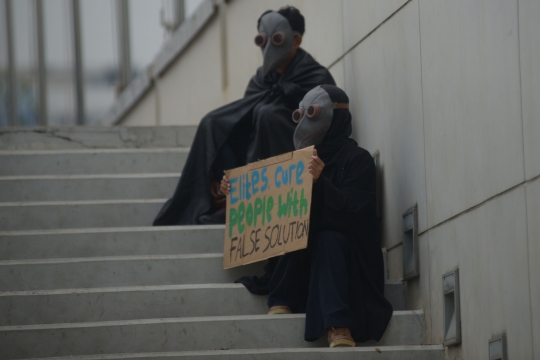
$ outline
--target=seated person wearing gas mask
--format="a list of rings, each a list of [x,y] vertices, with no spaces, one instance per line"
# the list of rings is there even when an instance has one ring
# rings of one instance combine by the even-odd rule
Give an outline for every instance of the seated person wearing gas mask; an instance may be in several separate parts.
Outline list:
[[[308,248],[272,258],[265,267],[266,274],[262,277],[246,276],[235,281],[245,285],[250,292],[260,295],[268,294],[269,314],[306,313],[305,341],[314,341],[327,334],[330,347],[345,346],[355,346],[355,342],[381,339],[392,315],[392,306],[384,297],[384,278],[383,261],[376,215],[376,197],[375,164],[369,152],[359,147],[355,141],[349,138],[352,131],[352,119],[348,109],[349,99],[343,90],[331,85],[321,85],[308,92],[293,115],[292,120],[298,124],[294,134],[295,149],[316,145],[309,163],[309,172],[313,177],[313,188]],[[228,179],[224,176],[221,183],[221,191],[227,195],[230,190]]]
[[[210,112],[201,120],[187,160],[173,197],[166,202],[154,221],[154,225],[216,224],[225,222],[225,197],[219,190],[219,184],[224,170],[235,168],[251,162],[294,150],[293,136],[296,126],[290,119],[292,113],[305,94],[315,86],[321,84],[334,84],[334,80],[326,68],[317,63],[307,52],[300,48],[305,27],[304,18],[295,7],[285,7],[277,11],[268,11],[262,14],[257,23],[258,33],[255,38],[255,45],[261,48],[263,59],[263,64],[252,78],[246,90],[243,98]]]

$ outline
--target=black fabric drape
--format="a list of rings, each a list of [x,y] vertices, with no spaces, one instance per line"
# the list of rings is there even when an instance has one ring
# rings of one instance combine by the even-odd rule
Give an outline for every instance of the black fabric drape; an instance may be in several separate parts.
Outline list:
[[[384,297],[384,269],[376,211],[376,196],[375,163],[369,152],[359,147],[355,141],[348,138],[352,130],[351,113],[346,109],[336,109],[329,129],[321,145],[316,146],[318,154],[325,164],[321,177],[313,186],[309,240],[307,249],[271,259],[266,266],[264,277],[246,276],[235,281],[245,285],[250,292],[261,295],[270,294],[268,306],[289,305],[296,313],[306,309],[306,322],[305,339],[312,342],[325,334],[328,326],[349,328],[355,341],[380,340],[392,315],[392,306]],[[333,102],[349,102],[346,94],[341,90],[329,86],[327,90]],[[301,289],[309,282],[308,294],[291,295],[290,288]],[[308,278],[298,267],[305,269],[306,258],[311,262],[311,273]],[[277,304],[283,300],[286,304]]]
[[[350,307],[353,314],[354,324],[352,334],[356,341],[379,340],[384,333],[392,314],[392,306],[384,297],[384,269],[376,211],[375,196],[376,192],[375,177],[375,165],[372,157],[366,150],[359,148],[355,142],[349,139],[336,154],[325,168],[321,177],[314,187],[312,202],[312,218],[311,223],[315,226],[309,230],[315,233],[330,230],[344,234],[349,239],[351,251],[348,267]],[[306,339],[311,340],[308,336],[306,331]]]
[[[211,169],[222,146],[227,143],[231,146],[239,158],[241,164],[295,150],[292,138],[296,124],[291,121],[291,114],[306,93],[318,84],[335,84],[328,70],[319,64],[305,50],[299,49],[282,77],[275,71],[263,77],[261,67],[252,78],[242,99],[219,108],[209,113],[201,120],[179,182],[172,198],[165,203],[154,221],[153,225],[181,225],[196,224],[198,217],[211,210],[210,183],[212,179]]]

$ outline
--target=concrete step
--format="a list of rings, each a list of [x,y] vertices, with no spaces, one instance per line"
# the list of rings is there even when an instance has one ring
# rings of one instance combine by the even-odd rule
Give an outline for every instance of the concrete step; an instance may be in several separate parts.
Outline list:
[[[45,202],[26,202],[0,203],[0,227],[3,231],[61,229],[99,228],[110,227],[149,226],[167,199],[144,199],[142,200],[100,200]]]
[[[190,147],[198,126],[144,126],[124,127],[70,126],[68,127],[14,127],[0,128],[0,150],[44,150],[67,149],[103,148],[153,148],[176,147]]]
[[[242,284],[223,284],[165,285],[160,286],[51,290],[12,292],[0,292],[0,326],[105,321],[182,317],[233,315],[258,315],[267,313],[266,296],[251,295]]]
[[[212,254],[127,256],[84,258],[34,260],[10,260],[0,261],[0,291],[42,290],[105,287],[128,286],[140,286],[190,284],[231,283],[240,276],[254,274],[260,274],[262,270],[262,263],[256,263],[227,270],[222,269],[222,253]]]
[[[208,253],[218,253],[223,251],[224,225],[195,225],[193,226],[142,227],[43,230],[0,232],[0,260],[42,259],[137,255],[199,254]]]
[[[164,174],[125,174],[83,175],[7,176],[0,177],[0,202],[45,201],[65,201],[129,199],[150,199],[167,198],[172,196],[179,179],[181,173],[168,173]]]
[[[128,256],[64,259],[26,260],[8,260],[0,261],[0,289],[4,290],[2,302],[12,304],[8,307],[18,306],[13,301],[28,301],[20,305],[31,304],[28,309],[44,308],[57,302],[60,307],[71,300],[64,290],[55,289],[70,289],[80,297],[77,301],[87,298],[89,302],[94,301],[94,293],[100,293],[97,299],[104,296],[116,300],[116,295],[120,300],[111,301],[111,313],[127,310],[122,304],[124,293],[132,291],[128,286],[155,286],[197,284],[231,283],[238,278],[245,275],[262,275],[264,262],[255,263],[227,270],[222,270],[223,258],[222,253],[212,254],[142,256]],[[388,281],[385,286],[385,296],[393,305],[395,310],[404,310],[405,287],[401,281]],[[144,307],[147,299],[143,289],[138,292],[141,298],[134,297],[130,299],[135,307]],[[87,289],[103,287],[122,287],[113,289]],[[52,290],[48,292],[32,292],[35,290]],[[89,304],[88,309],[92,309],[96,304]],[[102,312],[103,306],[94,311]],[[117,306],[122,306],[122,310],[116,310]],[[30,300],[20,300],[27,296]],[[164,291],[169,288],[158,288]],[[108,292],[113,292],[107,295],[101,295]]]
[[[3,352],[3,358],[16,359],[35,357],[152,352],[239,349],[290,348],[323,347],[327,345],[325,337],[314,343],[306,343],[303,339],[305,317],[302,313],[290,315],[257,315],[156,319],[66,324],[33,325],[0,327],[0,348]],[[377,346],[396,345],[421,345],[424,341],[424,311],[395,312],[383,337]],[[363,345],[373,346],[372,341]]]
[[[348,348],[298,348],[222,350],[198,351],[166,352],[156,352],[150,353],[98,355],[59,357],[49,357],[45,360],[144,360],[165,358],[169,360],[187,359],[208,360],[273,360],[277,359],[286,360],[310,360],[314,359],[327,360],[444,360],[444,349],[442,345],[403,345],[401,346],[380,346]]]
[[[232,315],[252,315],[267,313],[266,296],[251,295],[241,284],[225,284],[170,285],[54,290],[42,290],[7,292],[0,292],[0,326],[11,325],[23,325],[97,321],[149,319],[154,318]],[[404,287],[398,283],[389,282],[385,287],[386,298],[394,305],[394,310],[404,310],[396,307],[405,298],[395,294]]]
[[[188,154],[189,148],[166,148],[162,149],[109,149],[75,150],[5,151],[0,151],[0,176],[56,175],[81,174],[85,175],[96,174],[127,174],[150,173],[177,173],[181,171]]]

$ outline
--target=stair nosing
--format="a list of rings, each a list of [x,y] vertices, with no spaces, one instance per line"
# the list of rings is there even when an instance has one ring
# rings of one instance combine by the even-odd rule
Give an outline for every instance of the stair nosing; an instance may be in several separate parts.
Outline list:
[[[241,289],[245,287],[241,284],[231,283],[203,283],[201,284],[183,284],[161,285],[133,286],[100,287],[90,288],[56,289],[34,290],[10,291],[0,291],[0,297],[21,296],[37,296],[81,294],[104,293],[127,292],[148,292],[161,291],[184,290],[195,290],[200,289],[204,290],[217,289]]]
[[[134,153],[132,154],[143,153],[188,153],[190,149],[189,147],[169,147],[165,148],[128,148],[102,149],[98,148],[86,149],[67,149],[45,150],[0,150],[0,156],[24,156],[47,155],[56,155],[71,154],[75,155],[82,154],[127,154]]]
[[[195,322],[199,323],[206,322],[246,321],[269,320],[294,319],[301,319],[305,318],[305,314],[292,314],[274,315],[263,314],[259,315],[237,315],[215,316],[191,317],[169,318],[145,319],[117,320],[88,322],[66,323],[44,324],[20,325],[0,326],[0,332],[28,330],[62,329],[75,328],[106,327],[126,325],[141,325],[164,324],[184,323]],[[392,317],[401,316],[411,316],[409,315],[424,316],[423,310],[406,310],[404,311],[394,311]]]
[[[30,259],[8,260],[0,260],[0,266],[21,265],[53,264],[55,264],[90,262],[118,261],[158,260],[192,259],[223,258],[223,253],[200,253],[198,254],[179,254],[157,255],[136,255],[114,256],[85,257],[77,258],[38,259]]]
[[[8,181],[49,180],[83,180],[106,179],[146,179],[161,178],[180,177],[181,173],[136,173],[114,174],[70,174],[48,175],[18,175],[0,176],[0,181]]]
[[[156,352],[132,353],[104,354],[82,355],[75,357],[80,360],[98,360],[144,357],[170,357],[183,355],[186,356],[202,356],[218,354],[229,355],[258,354],[302,353],[307,351],[325,353],[335,353],[352,352],[367,353],[379,350],[382,351],[419,351],[423,350],[430,351],[444,351],[444,346],[438,345],[397,345],[369,346],[365,347],[359,346],[345,349],[341,348],[317,347],[293,348],[275,348],[243,349],[214,350],[186,351]],[[73,359],[75,356],[65,356],[61,357],[33,358],[27,360],[58,360]]]
[[[84,228],[56,229],[19,230],[7,231],[0,231],[0,236],[15,236],[38,235],[74,234],[97,233],[112,233],[135,232],[168,231],[191,230],[204,230],[225,229],[225,225],[176,225],[174,226],[151,226],[129,227],[116,227]]]
[[[42,206],[51,206],[74,205],[101,205],[124,204],[130,204],[153,203],[163,203],[169,199],[165,199],[162,198],[158,199],[122,199],[108,200],[83,200],[61,201],[43,201],[9,202],[0,202],[0,207],[19,207]]]

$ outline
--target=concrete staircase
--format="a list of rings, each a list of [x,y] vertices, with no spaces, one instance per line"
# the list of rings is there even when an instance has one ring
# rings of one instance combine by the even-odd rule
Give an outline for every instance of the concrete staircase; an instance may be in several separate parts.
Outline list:
[[[167,197],[172,194],[187,154],[194,131],[193,127],[163,127],[158,128],[49,128],[0,130],[0,359],[47,358],[68,359],[314,359],[443,359],[443,346],[424,346],[424,316],[422,310],[404,311],[404,285],[398,281],[386,283],[386,295],[397,309],[381,342],[367,344],[351,349],[327,349],[325,338],[313,344],[303,341],[304,315],[267,316],[264,297],[254,296],[232,281],[241,275],[261,272],[261,263],[222,271],[222,226],[150,227],[152,220]]]

